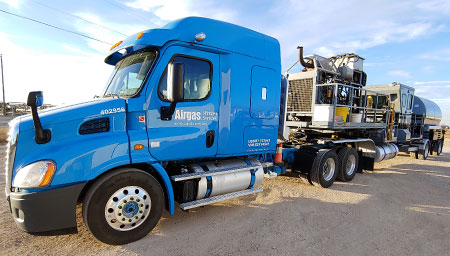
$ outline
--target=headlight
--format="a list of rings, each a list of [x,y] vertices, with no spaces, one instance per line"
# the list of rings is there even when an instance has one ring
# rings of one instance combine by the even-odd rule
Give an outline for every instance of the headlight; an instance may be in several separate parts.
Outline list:
[[[56,164],[52,161],[44,160],[46,161],[39,161],[28,165],[19,169],[16,174],[13,183],[13,187],[23,188],[27,188],[44,187],[49,185],[51,181],[56,170]]]

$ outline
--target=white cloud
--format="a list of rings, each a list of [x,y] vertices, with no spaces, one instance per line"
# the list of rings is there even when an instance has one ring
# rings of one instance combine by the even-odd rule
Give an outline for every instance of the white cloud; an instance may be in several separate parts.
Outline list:
[[[154,0],[150,1],[144,0],[130,0],[124,4],[133,8],[151,13],[161,20],[154,22],[164,26],[167,21],[171,21],[185,17],[192,16],[196,16],[207,17],[230,22],[235,22],[236,24],[240,24],[240,19],[237,14],[238,10],[234,7],[232,3],[226,1],[220,2],[197,0]],[[245,15],[239,16],[244,18]]]
[[[417,8],[423,10],[432,12],[436,12],[448,15],[450,14],[450,1],[446,0],[429,0],[425,1],[421,1],[421,2],[417,4]]]
[[[115,32],[108,30],[96,25],[77,20],[74,25],[81,32],[95,38],[100,38],[104,41],[113,44],[125,38],[126,37]],[[127,35],[131,35],[139,32],[149,28],[142,25],[128,24],[119,24],[115,23],[107,22],[103,20],[98,16],[94,14],[90,13],[77,13],[77,15],[85,19],[101,25],[105,27],[113,28],[118,31]],[[87,42],[89,46],[99,52],[104,53],[109,53],[111,45],[108,45],[98,41],[88,40]]]
[[[411,74],[409,72],[402,70],[395,70],[388,72],[388,75],[393,77],[402,78],[407,78],[411,77]]]
[[[416,81],[415,80],[414,85],[445,85],[443,84],[447,85],[450,85],[450,81]]]
[[[104,55],[88,53],[71,46],[64,46],[64,49],[77,54],[57,54],[31,49],[24,48],[14,43],[12,38],[6,34],[0,32],[0,49],[8,49],[7,53],[3,54],[5,89],[6,101],[25,102],[29,91],[38,90],[44,90],[45,103],[55,104],[79,102],[79,101],[92,99],[95,94],[99,94],[103,88],[110,72],[112,72],[112,67],[103,62]]]
[[[344,52],[342,51],[352,52],[366,49],[392,42],[402,42],[440,31],[443,27],[439,26],[434,26],[430,23],[418,22],[406,24],[391,22],[375,22],[371,25],[367,25],[366,31],[358,31],[361,27],[355,29],[357,34],[339,37],[332,41],[327,42],[331,47],[330,51],[335,51]]]
[[[166,0],[150,0],[152,1],[144,0],[135,0],[135,1],[124,3],[128,6],[137,9],[141,9],[145,11],[154,13],[158,17],[163,20],[173,20],[192,15],[196,15],[195,13],[189,10],[188,1]]]
[[[6,3],[8,5],[13,8],[17,9],[19,8],[21,3],[20,2],[22,1],[18,0],[0,0],[0,2]]]
[[[321,46],[323,47],[316,48],[315,54],[322,55],[320,56],[326,57],[330,57],[338,54],[335,51],[335,50],[325,46]]]
[[[425,53],[421,55],[420,56],[421,59],[428,60],[442,61],[445,62],[450,61],[450,48],[443,48],[445,49],[441,49]]]

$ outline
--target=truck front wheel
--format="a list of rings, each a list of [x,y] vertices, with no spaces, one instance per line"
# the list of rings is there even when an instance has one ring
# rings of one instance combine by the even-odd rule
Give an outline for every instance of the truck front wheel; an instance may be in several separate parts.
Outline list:
[[[164,204],[164,197],[162,188],[157,180],[148,173],[138,169],[132,168],[124,168],[105,175],[95,182],[86,194],[83,204],[83,215],[84,221],[89,231],[99,240],[108,244],[118,245],[133,242],[147,235],[156,225],[161,217]]]

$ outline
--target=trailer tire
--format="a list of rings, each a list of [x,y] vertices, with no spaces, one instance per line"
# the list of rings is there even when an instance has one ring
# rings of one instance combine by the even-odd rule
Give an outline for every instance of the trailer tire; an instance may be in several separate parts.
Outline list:
[[[139,169],[131,168],[123,168],[112,172],[102,177],[93,184],[86,194],[83,204],[82,212],[84,221],[88,229],[96,238],[102,242],[113,245],[119,245],[129,243],[140,239],[148,234],[156,225],[161,217],[164,206],[164,195],[162,187],[156,179],[148,173]]]
[[[422,160],[426,160],[428,157],[430,149],[430,144],[431,143],[427,142],[424,149],[422,150],[419,149],[418,154],[418,159]]]
[[[315,186],[326,188],[330,187],[332,185],[338,174],[339,158],[334,150],[326,149],[327,150],[322,150],[318,152],[315,159],[314,159],[310,174],[311,183]]]
[[[358,157],[358,153],[355,148],[349,147],[343,147],[343,148],[339,150],[338,155],[339,163],[339,167],[337,179],[344,182],[351,181],[354,177],[358,168],[358,164],[359,160]]]
[[[443,147],[443,140],[438,140],[437,143],[436,149],[436,153],[438,156],[441,155]]]

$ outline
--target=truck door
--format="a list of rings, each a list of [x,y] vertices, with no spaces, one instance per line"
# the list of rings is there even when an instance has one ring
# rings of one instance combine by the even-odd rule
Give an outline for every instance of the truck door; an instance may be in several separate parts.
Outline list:
[[[172,46],[166,50],[159,63],[160,76],[156,70],[152,81],[157,82],[150,95],[151,99],[147,113],[147,130],[149,142],[149,149],[152,156],[159,160],[173,160],[215,156],[217,152],[218,122],[219,94],[219,56],[213,53],[200,51],[184,47]],[[161,120],[160,107],[171,105],[167,100],[167,65],[171,62],[182,63],[184,67],[184,102],[178,102],[171,120]]]

